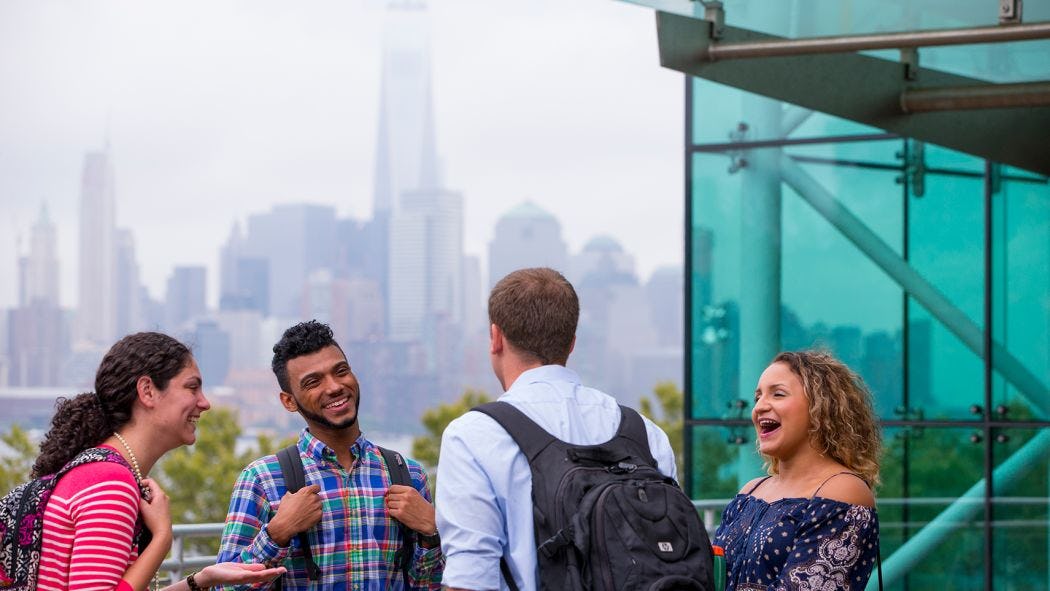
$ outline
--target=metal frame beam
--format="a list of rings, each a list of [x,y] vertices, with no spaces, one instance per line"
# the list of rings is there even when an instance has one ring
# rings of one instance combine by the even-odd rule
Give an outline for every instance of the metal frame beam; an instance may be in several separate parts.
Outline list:
[[[896,62],[854,53],[755,58],[744,60],[711,62],[704,58],[711,46],[721,42],[733,43],[784,40],[778,37],[736,27],[724,26],[719,40],[712,41],[712,22],[658,11],[656,17],[661,66],[691,75],[850,120],[1050,176],[1050,151],[1046,147],[1046,138],[1050,130],[1050,106],[983,109],[979,111],[943,111],[904,113],[901,107],[902,95],[931,88],[996,86],[985,81],[925,68],[919,69]],[[914,80],[907,76],[910,67]]]
[[[915,47],[941,46],[1046,39],[1050,38],[1050,23],[1035,23],[1022,25],[1003,26],[855,35],[726,43],[713,43],[708,46],[705,57],[712,61],[748,58],[793,56]]]

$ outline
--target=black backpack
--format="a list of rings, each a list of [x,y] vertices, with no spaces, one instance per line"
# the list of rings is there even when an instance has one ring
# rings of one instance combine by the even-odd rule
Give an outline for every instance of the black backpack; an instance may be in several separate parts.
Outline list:
[[[276,455],[283,475],[287,492],[294,493],[305,486],[305,474],[301,456],[296,443],[277,451]],[[383,457],[390,475],[391,484],[413,486],[407,464],[398,452],[377,446]],[[395,552],[395,561],[401,569],[407,586],[409,569],[414,555],[415,536],[413,531],[399,523],[403,541],[402,547]],[[296,535],[306,563],[307,577],[311,582],[320,579],[320,568],[313,559],[309,542],[305,531]],[[282,591],[282,577],[273,582],[275,591]]]
[[[694,505],[673,480],[660,473],[650,450],[644,422],[635,410],[621,406],[621,422],[615,437],[600,445],[571,445],[552,436],[512,405],[497,401],[473,408],[495,419],[509,433],[528,460],[532,475],[532,494],[540,589],[553,591],[574,590],[653,590],[710,591],[714,587],[712,549],[707,533]],[[505,560],[500,560],[503,576],[511,590],[518,591]]]
[[[50,498],[59,480],[72,469],[83,464],[102,461],[118,463],[131,470],[130,466],[119,453],[105,448],[89,448],[79,453],[56,473],[33,479],[14,488],[0,500],[0,590],[9,591],[36,590],[41,553],[44,513]],[[133,538],[141,551],[148,542],[151,534],[138,521]]]

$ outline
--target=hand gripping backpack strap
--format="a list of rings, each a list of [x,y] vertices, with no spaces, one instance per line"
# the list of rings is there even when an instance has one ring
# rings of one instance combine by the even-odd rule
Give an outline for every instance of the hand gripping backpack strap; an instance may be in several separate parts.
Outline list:
[[[411,476],[407,464],[398,452],[379,446],[377,446],[383,458],[390,476],[391,484],[412,486]],[[404,585],[408,588],[409,573],[415,550],[415,536],[413,531],[402,523],[398,522],[404,544],[395,552],[395,563],[399,565],[403,573]]]
[[[281,469],[287,491],[291,493],[295,493],[306,485],[304,468],[302,460],[297,444],[293,444],[278,451],[276,455]],[[308,539],[305,531],[297,533],[297,538],[304,555],[308,579],[313,581],[320,578],[320,569],[314,560]],[[275,589],[281,590],[281,578],[275,584]]]
[[[472,409],[487,415],[497,421],[512,438],[530,463],[546,448],[558,440],[538,425],[519,410],[509,403],[497,401],[480,405]],[[519,591],[505,557],[500,558],[500,567],[503,577],[511,591]]]

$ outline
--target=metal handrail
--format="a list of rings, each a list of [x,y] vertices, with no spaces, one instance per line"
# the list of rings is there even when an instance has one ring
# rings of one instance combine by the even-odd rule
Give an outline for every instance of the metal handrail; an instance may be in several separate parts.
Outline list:
[[[217,540],[221,535],[224,525],[222,522],[217,523],[181,524],[173,525],[173,541],[169,558],[162,563],[160,568],[161,578],[166,575],[168,581],[179,581],[185,572],[201,568],[215,563],[217,557],[200,555],[186,556],[184,540],[188,538],[197,538],[214,536]]]
[[[170,581],[180,580],[188,571],[195,570],[215,563],[216,557],[212,555],[203,556],[197,555],[186,556],[186,539],[214,536],[217,540],[223,531],[224,523],[177,524],[173,526],[173,542],[170,555],[160,566],[161,578]],[[946,506],[958,503],[983,504],[983,499],[952,497],[923,497],[905,498],[892,497],[877,499],[877,507],[912,506]],[[700,499],[692,502],[700,513],[707,530],[713,535],[722,510],[733,499]],[[1050,497],[992,497],[991,502],[997,505],[1050,505]],[[996,527],[1017,527],[1046,526],[1047,520],[1001,520],[994,522]],[[879,525],[884,529],[897,529],[905,527],[921,527],[930,523],[926,520],[906,522],[886,522]],[[958,525],[966,525],[974,522],[965,522]]]

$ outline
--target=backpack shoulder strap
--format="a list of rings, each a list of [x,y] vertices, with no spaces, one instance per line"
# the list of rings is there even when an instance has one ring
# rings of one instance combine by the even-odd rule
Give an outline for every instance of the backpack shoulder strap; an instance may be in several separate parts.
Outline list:
[[[303,463],[297,445],[293,444],[278,451],[276,455],[278,460],[287,491],[293,494],[305,486],[305,475]]]
[[[294,493],[305,486],[305,472],[300,452],[297,444],[293,444],[279,450],[276,454],[285,483],[286,488],[289,493]],[[320,576],[320,568],[313,559],[310,545],[305,530],[296,534],[305,558],[308,580],[317,580]]]
[[[639,413],[630,407],[620,405],[621,415],[621,420],[619,428],[617,432],[617,437],[622,437],[634,443],[644,454],[643,458],[647,460],[652,467],[657,467],[657,462],[652,453],[648,440],[648,435],[644,421]]]
[[[379,450],[383,458],[390,476],[392,484],[409,486],[413,486],[410,473],[407,464],[400,453],[380,446],[376,446]]]
[[[538,425],[522,412],[509,403],[496,401],[477,406],[471,409],[487,415],[496,420],[513,439],[530,463],[547,447],[558,440]]]
[[[400,453],[380,446],[376,446],[382,456],[391,480],[391,484],[413,486],[408,466]],[[409,578],[409,572],[415,551],[415,536],[413,531],[398,521],[398,526],[402,535],[403,545],[395,553],[394,562],[400,566],[403,574],[403,579],[407,589]]]

